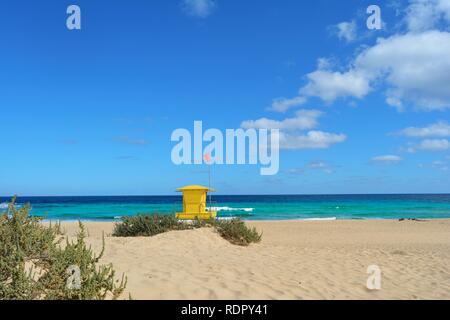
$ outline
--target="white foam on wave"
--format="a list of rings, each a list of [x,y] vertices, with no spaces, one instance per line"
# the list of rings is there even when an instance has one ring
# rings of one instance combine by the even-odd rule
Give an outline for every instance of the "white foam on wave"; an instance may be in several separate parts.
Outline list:
[[[9,205],[9,203],[0,203],[0,209],[8,209]]]
[[[237,217],[220,217],[216,218],[216,220],[223,221],[230,221],[234,219],[237,219]]]
[[[233,208],[225,206],[223,207],[212,207],[207,210],[209,210],[218,212],[222,211],[226,211],[230,212],[235,211],[252,212],[256,209],[252,208]]]
[[[337,217],[331,217],[327,218],[312,218],[302,219],[300,220],[307,221],[333,221],[337,220]]]
[[[10,204],[6,202],[4,203],[0,203],[0,210],[3,209],[8,209]],[[15,203],[15,205],[14,203],[15,208],[20,208],[24,205],[20,204]]]

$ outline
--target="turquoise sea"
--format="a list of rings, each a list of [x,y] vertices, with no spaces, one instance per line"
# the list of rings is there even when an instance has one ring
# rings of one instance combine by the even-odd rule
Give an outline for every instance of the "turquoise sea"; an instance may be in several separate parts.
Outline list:
[[[384,219],[417,218],[425,219],[440,218],[450,218],[450,194],[428,194],[426,195],[269,195],[235,196],[213,196],[211,204],[218,212],[218,217],[239,217],[250,220],[288,220],[311,219]],[[181,197],[175,196],[104,196],[102,197],[18,197],[17,202],[19,206],[30,202],[32,209],[32,215],[45,217],[51,220],[95,220],[106,221],[117,220],[122,217],[144,213],[159,213],[170,214],[181,209]],[[0,197],[0,212],[6,210],[9,199]]]

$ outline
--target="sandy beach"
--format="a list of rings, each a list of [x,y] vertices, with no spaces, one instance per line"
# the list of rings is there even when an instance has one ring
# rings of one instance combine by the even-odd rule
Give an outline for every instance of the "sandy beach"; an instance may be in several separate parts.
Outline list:
[[[262,242],[248,247],[235,246],[223,239],[211,229],[171,232],[148,238],[111,238],[113,223],[85,222],[89,235],[87,240],[96,252],[100,251],[103,231],[106,236],[106,250],[101,262],[113,264],[118,276],[125,273],[129,280],[124,298],[130,293],[133,299],[450,299],[450,220],[430,220],[425,222],[382,220],[365,221],[291,221],[247,222],[263,232]],[[378,291],[370,291],[366,287],[368,265],[378,265],[382,272],[382,288]],[[77,223],[67,222],[62,225],[69,237],[74,236],[77,230]]]

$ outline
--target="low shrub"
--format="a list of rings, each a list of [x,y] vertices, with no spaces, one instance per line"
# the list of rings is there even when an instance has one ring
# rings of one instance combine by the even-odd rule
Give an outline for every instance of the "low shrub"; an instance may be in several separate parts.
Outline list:
[[[137,216],[123,217],[121,223],[116,223],[112,235],[116,237],[128,237],[149,236],[153,236],[170,231],[191,229],[194,227],[192,226],[181,222],[173,216],[167,215],[146,215],[142,214]]]
[[[214,227],[223,238],[236,245],[246,246],[252,243],[260,242],[262,236],[257,232],[255,228],[249,229],[242,220],[236,219],[224,221],[218,220],[203,221],[197,220],[189,223],[181,221],[170,215],[148,215],[142,214],[137,216],[123,217],[121,222],[115,224],[113,236],[120,237],[154,236],[163,233],[176,230],[188,230],[209,227]]]
[[[233,219],[231,220],[220,220],[215,223],[215,227],[217,231],[223,238],[227,240],[231,243],[237,245],[243,246],[247,246],[252,243],[257,243],[261,241],[262,235],[257,232],[256,228],[251,228],[247,227],[243,220],[237,219]]]
[[[26,205],[18,209],[15,206],[15,197],[11,202],[7,211],[0,218],[0,299],[19,299],[23,300],[42,299],[60,299],[64,300],[73,299],[84,299],[89,300],[110,298],[117,299],[124,290],[126,285],[126,278],[122,277],[122,281],[115,280],[115,271],[111,265],[96,266],[104,251],[104,240],[101,254],[97,257],[85,242],[86,233],[82,224],[76,241],[71,242],[67,240],[65,245],[61,245],[62,237],[58,237],[61,225],[47,226],[41,223],[41,218],[29,216],[30,206]],[[72,279],[79,285],[72,285]]]

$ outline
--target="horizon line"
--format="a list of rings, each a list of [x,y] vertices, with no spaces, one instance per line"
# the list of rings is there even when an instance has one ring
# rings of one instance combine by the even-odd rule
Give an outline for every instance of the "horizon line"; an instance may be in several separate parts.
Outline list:
[[[328,194],[324,193],[298,194],[291,193],[281,194],[216,194],[211,194],[214,196],[344,196],[375,195],[450,195],[450,192],[443,193],[439,192],[437,193],[332,193]],[[18,198],[33,198],[54,197],[52,198],[77,197],[81,198],[84,197],[182,197],[178,194],[168,194],[166,195],[35,195],[31,196],[27,195],[14,195]],[[0,195],[0,198],[12,198],[15,196],[6,196]]]

